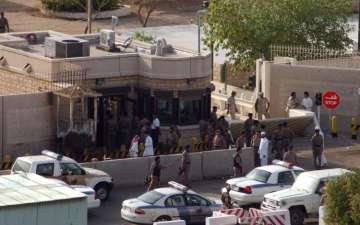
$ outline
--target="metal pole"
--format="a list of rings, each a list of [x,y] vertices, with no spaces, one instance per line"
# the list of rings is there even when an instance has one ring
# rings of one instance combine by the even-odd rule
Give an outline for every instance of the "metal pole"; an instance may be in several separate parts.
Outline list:
[[[197,17],[198,33],[198,55],[201,55],[201,23],[200,14],[201,14],[199,10],[197,13]]]
[[[89,34],[92,33],[92,0],[88,0],[87,3],[87,12],[88,28],[88,32]]]
[[[319,125],[319,129],[321,125],[320,120],[320,106],[317,106],[317,116]]]

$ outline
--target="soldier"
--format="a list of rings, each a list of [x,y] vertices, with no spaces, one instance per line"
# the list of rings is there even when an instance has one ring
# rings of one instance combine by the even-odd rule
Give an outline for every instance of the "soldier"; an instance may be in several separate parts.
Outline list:
[[[190,150],[190,146],[188,145],[186,145],[184,151],[183,151],[181,159],[181,163],[179,171],[179,176],[182,176],[183,183],[185,186],[189,186],[189,174],[190,170],[191,162],[189,154]]]
[[[255,106],[255,110],[257,114],[258,118],[258,120],[262,120],[264,115],[266,119],[267,118],[271,118],[270,117],[268,110],[269,111],[270,104],[269,100],[265,97],[264,98],[264,94],[260,92],[259,95],[260,96],[256,99]]]
[[[251,143],[251,147],[253,147],[254,151],[254,164],[255,166],[259,166],[260,165],[260,161],[259,148],[261,140],[261,133],[262,132],[258,131],[253,135]]]
[[[226,141],[220,129],[217,129],[214,137],[212,141],[212,143],[213,149],[217,150],[222,149],[226,149],[227,145]]]
[[[288,123],[286,122],[284,122],[280,133],[281,134],[282,142],[282,150],[281,155],[285,152],[289,150],[289,147],[292,143],[292,141],[295,135],[294,134],[292,130],[288,127]]]
[[[314,166],[316,169],[320,169],[322,164],[321,163],[321,156],[323,152],[323,138],[321,134],[320,136],[320,129],[317,128],[316,127],[314,136],[312,138],[312,142],[313,158]]]
[[[169,147],[170,147],[169,152],[170,153],[174,153],[177,147],[179,142],[179,138],[177,132],[175,131],[173,126],[172,125],[169,129],[169,131],[166,138],[166,142]]]
[[[288,99],[285,111],[286,111],[288,114],[290,109],[294,109],[298,107],[299,105],[296,95],[296,92],[291,92],[291,93]]]
[[[230,94],[232,95],[228,98],[227,105],[227,114],[231,113],[230,114],[231,119],[235,119],[236,118],[235,115],[238,111],[238,109],[237,109],[235,100],[236,92],[234,91]]]
[[[149,186],[147,190],[150,191],[158,187],[160,183],[160,179],[161,171],[162,170],[166,168],[168,168],[167,167],[160,164],[160,157],[158,156],[156,156],[153,163],[152,164],[150,170],[150,182]]]
[[[282,138],[281,134],[282,130],[282,124],[278,124],[277,128],[273,131],[272,136],[272,153],[275,153],[275,159],[277,159],[281,160],[282,154],[283,156],[282,147]]]
[[[230,195],[230,189],[231,191],[230,185],[227,185],[226,188],[226,192],[222,192],[221,196],[221,200],[225,209],[232,209],[233,207]]]
[[[288,162],[286,163],[290,163],[294,165],[298,165],[297,156],[295,151],[294,151],[292,146],[290,146],[289,151],[285,152],[284,156],[283,157],[283,161]]]
[[[248,114],[248,119],[245,120],[244,126],[246,138],[246,146],[249,147],[250,147],[251,143],[252,135],[253,135],[253,131],[254,121],[252,117],[253,117],[253,114],[251,113]]]
[[[236,153],[233,158],[233,163],[234,177],[241,177],[242,175],[242,164],[241,153],[242,149],[240,148],[238,148]]]
[[[4,12],[1,12],[0,15],[0,33],[10,32],[8,21],[6,17],[4,16]]]

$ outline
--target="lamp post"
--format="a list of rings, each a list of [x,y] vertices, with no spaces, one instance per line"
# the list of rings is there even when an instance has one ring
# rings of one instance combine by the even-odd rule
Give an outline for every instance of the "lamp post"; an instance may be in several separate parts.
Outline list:
[[[205,14],[207,11],[208,5],[209,7],[209,2],[208,0],[204,0],[203,3],[203,8],[205,9],[199,10],[196,12],[197,21],[198,31],[198,55],[201,55],[201,16]]]

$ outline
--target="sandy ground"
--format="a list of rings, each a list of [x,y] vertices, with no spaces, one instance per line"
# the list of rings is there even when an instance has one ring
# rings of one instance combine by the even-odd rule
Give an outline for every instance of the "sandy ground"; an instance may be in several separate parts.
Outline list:
[[[0,0],[0,10],[4,11],[9,21],[11,31],[17,32],[20,31],[43,30],[52,30],[72,34],[78,34],[84,32],[87,22],[79,20],[69,20],[50,17],[46,17],[40,13],[39,9],[41,5],[39,0]],[[155,26],[185,24],[191,23],[194,19],[196,11],[201,5],[199,0],[181,0],[170,4],[166,4],[153,13],[147,26]],[[124,28],[137,27],[141,26],[137,18],[135,12],[132,16],[124,18],[120,18],[119,22],[118,29]],[[102,28],[107,28],[111,27],[110,20],[96,20],[93,24],[93,32],[95,32]],[[125,5],[129,1],[124,1]],[[132,11],[136,11],[134,7]]]

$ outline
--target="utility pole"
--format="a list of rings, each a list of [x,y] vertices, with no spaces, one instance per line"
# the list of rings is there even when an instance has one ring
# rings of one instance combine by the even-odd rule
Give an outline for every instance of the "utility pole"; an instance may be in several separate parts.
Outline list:
[[[87,14],[88,28],[88,32],[89,34],[92,33],[92,0],[87,0]]]

